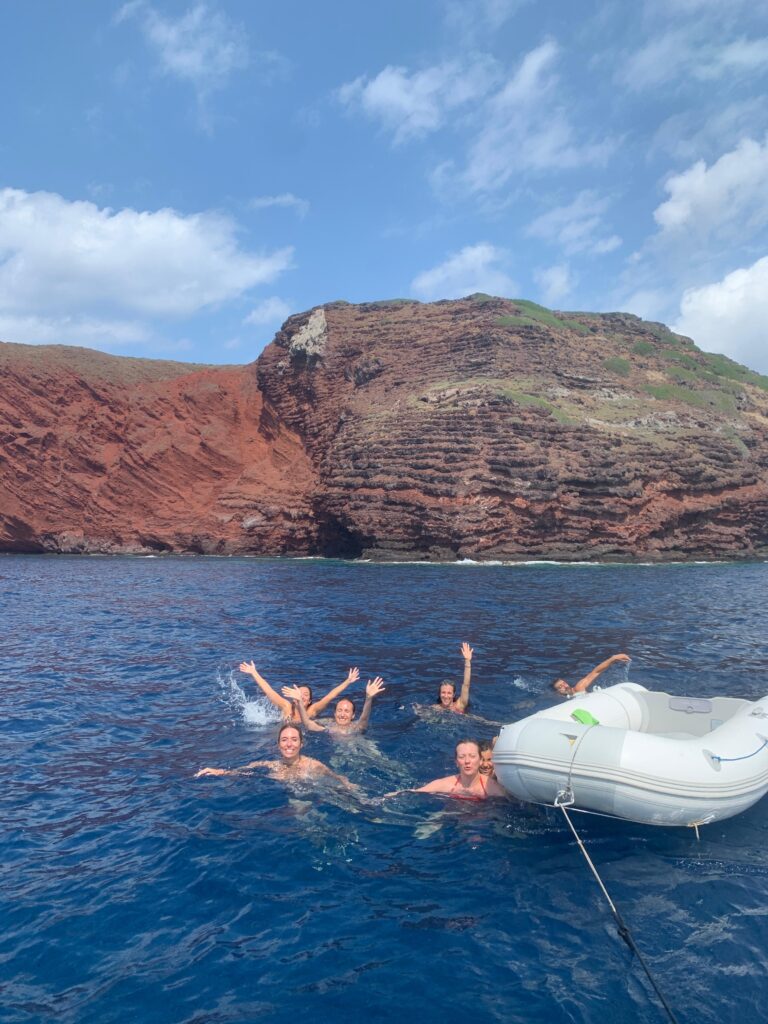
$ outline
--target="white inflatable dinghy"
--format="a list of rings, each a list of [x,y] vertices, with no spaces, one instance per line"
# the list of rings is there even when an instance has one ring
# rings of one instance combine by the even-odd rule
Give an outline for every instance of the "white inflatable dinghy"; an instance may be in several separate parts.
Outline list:
[[[493,754],[497,777],[507,791],[522,800],[541,804],[564,805],[644,823],[668,826],[696,826],[731,817],[750,807],[768,791],[768,695],[755,702],[731,697],[692,698],[651,691],[629,681],[581,695],[503,727]]]

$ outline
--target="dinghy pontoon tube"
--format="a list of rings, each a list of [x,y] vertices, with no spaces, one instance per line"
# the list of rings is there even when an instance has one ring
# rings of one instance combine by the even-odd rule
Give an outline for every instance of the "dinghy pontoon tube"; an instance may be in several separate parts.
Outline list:
[[[754,702],[730,697],[692,698],[651,691],[629,682],[584,694],[503,727],[493,753],[497,778],[508,792],[522,800],[549,805],[559,803],[639,822],[668,826],[705,824],[733,816],[751,806],[768,791],[768,696]]]

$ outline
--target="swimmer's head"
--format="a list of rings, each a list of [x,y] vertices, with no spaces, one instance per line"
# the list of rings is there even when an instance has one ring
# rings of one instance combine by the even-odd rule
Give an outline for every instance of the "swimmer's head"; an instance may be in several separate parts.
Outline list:
[[[337,725],[346,726],[352,722],[355,716],[355,706],[353,701],[348,698],[341,698],[337,704],[334,713],[334,719]]]
[[[303,739],[301,731],[297,726],[291,723],[285,723],[281,727],[278,733],[278,746],[281,756],[287,761],[293,761],[300,755]]]
[[[312,702],[312,692],[311,687],[306,685],[302,685],[298,687],[301,694],[302,702],[305,708],[308,708]]]
[[[567,696],[571,692],[571,688],[567,682],[567,681],[562,678],[557,678],[552,684],[552,688],[558,693],[563,696]]]
[[[455,684],[449,680],[443,680],[439,686],[437,703],[442,707],[447,708],[451,707],[455,699]]]
[[[478,741],[465,739],[458,742],[455,749],[456,759],[456,764],[460,771],[466,775],[471,775],[476,774],[479,770],[481,759]]]
[[[488,776],[492,774],[494,769],[493,758],[492,752],[493,748],[491,743],[483,740],[479,745],[480,763],[479,770],[482,775]]]

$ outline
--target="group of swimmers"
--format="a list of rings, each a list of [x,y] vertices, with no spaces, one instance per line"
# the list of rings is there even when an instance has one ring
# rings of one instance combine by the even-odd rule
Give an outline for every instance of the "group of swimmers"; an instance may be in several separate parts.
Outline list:
[[[240,671],[251,676],[270,702],[281,710],[284,720],[276,737],[280,760],[257,760],[235,769],[201,768],[194,777],[249,774],[253,769],[264,768],[277,780],[309,780],[324,777],[334,779],[351,791],[359,793],[359,787],[321,762],[302,753],[304,738],[301,727],[310,732],[327,731],[332,734],[347,735],[363,732],[368,726],[374,699],[385,690],[382,677],[377,677],[367,682],[365,704],[357,720],[355,703],[346,696],[337,701],[333,718],[324,723],[316,720],[319,714],[351,684],[359,680],[359,670],[351,667],[345,679],[322,698],[314,702],[311,688],[307,685],[285,686],[279,694],[260,674],[252,661],[240,663]],[[385,794],[385,798],[405,792],[426,792],[463,800],[483,800],[493,797],[507,798],[507,793],[495,778],[493,762],[493,742],[482,742],[472,739],[463,739],[456,744],[455,757],[458,772],[432,781],[413,790],[400,790]],[[469,705],[473,649],[465,641],[461,646],[464,668],[462,687],[457,698],[455,684],[449,680],[442,680],[438,690],[437,710],[466,715]],[[605,660],[571,687],[563,678],[557,678],[551,686],[557,693],[568,698],[587,690],[606,669],[617,663],[628,664],[631,659],[625,654],[616,654]]]

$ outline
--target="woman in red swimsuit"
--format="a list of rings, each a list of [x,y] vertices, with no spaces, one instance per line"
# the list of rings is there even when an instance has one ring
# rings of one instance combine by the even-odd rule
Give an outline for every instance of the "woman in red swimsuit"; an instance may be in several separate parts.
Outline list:
[[[493,777],[484,777],[480,772],[481,756],[478,742],[473,740],[461,740],[456,747],[456,763],[459,770],[458,774],[435,780],[414,791],[446,795],[451,798],[470,800],[484,800],[490,797],[507,797],[507,793]]]

